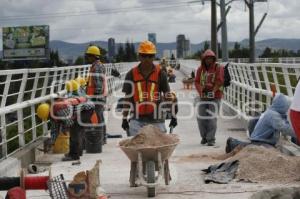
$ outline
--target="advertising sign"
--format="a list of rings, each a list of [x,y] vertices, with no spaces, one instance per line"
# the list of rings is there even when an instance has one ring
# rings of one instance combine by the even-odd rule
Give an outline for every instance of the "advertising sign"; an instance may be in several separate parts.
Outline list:
[[[41,59],[48,59],[50,51],[49,48],[49,26],[45,25],[39,26],[33,26],[11,27],[3,27],[3,60],[20,60]]]

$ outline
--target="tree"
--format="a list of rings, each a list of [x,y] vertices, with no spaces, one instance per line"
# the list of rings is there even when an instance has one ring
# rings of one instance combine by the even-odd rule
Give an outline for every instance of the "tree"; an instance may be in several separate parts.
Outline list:
[[[125,46],[125,56],[123,61],[128,61],[129,63],[132,59],[131,56],[132,58],[131,53],[131,46],[129,42],[130,41],[126,41]]]
[[[137,61],[137,52],[136,54],[134,43],[131,43],[131,49],[132,61]]]
[[[205,41],[204,46],[202,51],[204,52],[210,48],[210,44],[209,41]]]
[[[263,58],[273,57],[272,56],[272,49],[268,47],[267,46],[260,57]]]
[[[122,44],[120,44],[118,50],[118,52],[116,56],[116,61],[118,62],[122,62],[123,61],[125,56],[125,52]]]
[[[84,63],[84,57],[82,56],[78,56],[76,60],[75,61],[75,65],[83,65]]]

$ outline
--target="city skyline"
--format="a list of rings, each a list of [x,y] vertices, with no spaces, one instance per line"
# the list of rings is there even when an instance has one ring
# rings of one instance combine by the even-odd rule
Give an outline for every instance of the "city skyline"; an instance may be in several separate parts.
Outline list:
[[[200,43],[201,41],[210,40],[210,5],[207,1],[203,6],[200,2],[196,3],[188,3],[188,1],[179,0],[173,1],[168,0],[162,1],[130,0],[122,1],[118,0],[112,1],[106,0],[100,1],[90,0],[86,1],[78,0],[62,0],[58,2],[30,0],[18,1],[13,0],[1,2],[0,17],[1,27],[27,25],[50,25],[50,40],[60,40],[73,43],[79,43],[100,40],[104,41],[111,37],[123,42],[127,40],[137,42],[147,39],[147,33],[155,32],[158,38],[157,42],[173,42],[177,34],[185,34],[190,39],[191,43]],[[274,1],[270,0],[269,3],[258,3],[255,7],[255,20],[257,25],[262,15],[267,11],[268,15],[256,39],[259,40],[270,38],[299,38],[300,32],[300,16],[296,14],[300,7],[299,2],[295,0],[278,0]],[[228,33],[229,41],[240,41],[248,38],[248,21],[249,13],[244,4],[237,1],[232,3],[232,8],[228,15]],[[37,7],[42,9],[35,9]]]

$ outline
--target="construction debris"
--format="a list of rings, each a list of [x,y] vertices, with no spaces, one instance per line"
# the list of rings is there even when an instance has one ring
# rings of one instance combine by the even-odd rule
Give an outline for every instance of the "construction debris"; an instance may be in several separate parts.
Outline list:
[[[85,199],[87,198],[92,199],[96,199],[103,195],[105,193],[99,193],[100,187],[100,182],[99,177],[100,179],[99,170],[101,161],[99,160],[98,159],[94,167],[90,170],[85,172],[83,171],[80,172],[75,175],[72,182],[68,185],[68,194],[69,192],[71,198],[74,199]]]
[[[236,179],[243,180],[248,180],[252,182],[259,182],[282,183],[294,182],[300,180],[300,157],[288,156],[282,153],[274,148],[268,148],[260,146],[249,145],[243,149],[238,153],[234,156],[228,160],[232,161],[235,160],[239,160],[239,167],[236,174]]]
[[[232,180],[233,178],[238,181],[256,182],[275,183],[288,183],[300,181],[300,157],[286,155],[274,148],[268,148],[261,146],[249,145],[241,149],[239,149],[233,153],[228,155],[229,156],[223,163],[215,165],[214,164],[204,171],[209,171],[213,168],[217,168],[216,171],[210,172],[205,176],[210,178],[208,179],[214,179],[209,181],[212,182],[223,183],[227,183],[231,181],[226,178],[226,182],[223,180],[216,181],[215,179],[219,179],[219,176],[232,176]],[[222,164],[226,164],[238,161],[238,167],[236,170],[230,166],[223,169]],[[217,173],[217,177],[209,177],[213,174],[215,176]],[[233,170],[236,175],[231,175]]]
[[[137,135],[130,139],[121,140],[120,144],[119,142],[120,146],[129,147],[133,147],[142,148],[158,146],[163,146],[177,143],[179,140],[178,136],[174,134],[165,134],[164,132],[160,131],[160,129],[152,125],[147,125],[141,129]]]

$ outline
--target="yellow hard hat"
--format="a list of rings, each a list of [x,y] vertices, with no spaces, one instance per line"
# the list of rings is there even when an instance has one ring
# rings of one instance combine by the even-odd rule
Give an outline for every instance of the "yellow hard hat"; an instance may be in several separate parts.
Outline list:
[[[152,42],[148,41],[145,41],[141,42],[139,46],[138,53],[143,54],[156,54],[156,48],[154,44]]]
[[[71,91],[72,87],[72,85],[71,81],[67,81],[65,84],[65,87],[68,92]]]
[[[79,86],[85,86],[86,84],[86,80],[82,77],[79,76],[75,79],[76,81],[77,82],[81,85]]]
[[[48,119],[50,111],[50,107],[49,104],[45,103],[43,103],[39,105],[37,109],[37,116],[44,121],[46,121]]]
[[[95,56],[100,56],[100,49],[96,46],[89,46],[87,50],[86,49],[86,54],[97,55]]]
[[[65,85],[66,85],[66,90],[69,92],[77,91],[79,89],[80,85],[77,81],[73,80],[69,81],[67,81]]]

